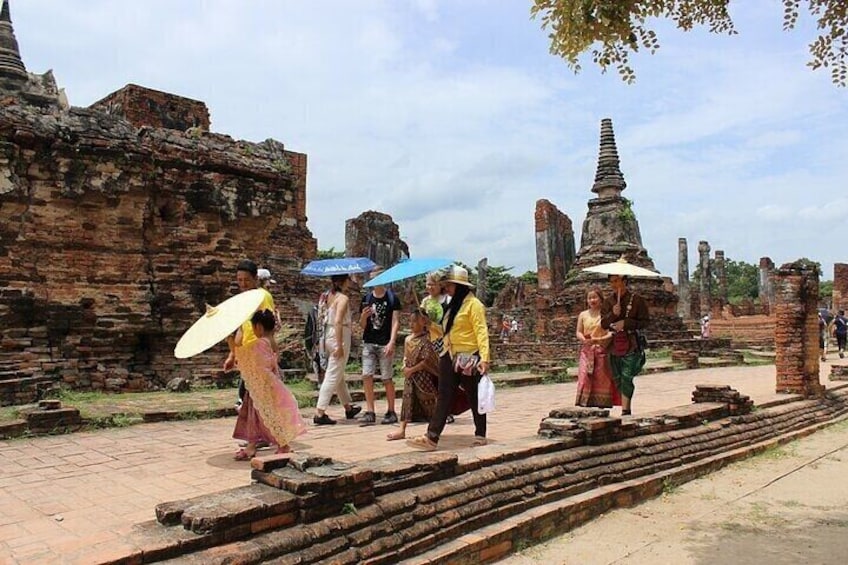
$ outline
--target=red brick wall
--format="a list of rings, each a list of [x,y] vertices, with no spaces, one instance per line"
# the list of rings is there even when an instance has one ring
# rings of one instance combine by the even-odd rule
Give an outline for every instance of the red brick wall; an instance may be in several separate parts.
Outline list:
[[[780,393],[791,393],[807,395],[819,394],[822,390],[819,378],[819,360],[820,352],[818,336],[819,332],[817,311],[819,291],[819,270],[813,265],[800,261],[782,265],[774,274],[775,298],[774,314],[775,318],[775,337],[776,391]]]
[[[147,126],[157,128],[164,128],[184,131],[190,128],[199,128],[205,131],[210,130],[210,118],[208,110],[204,102],[132,84],[128,85],[94,103],[89,107],[123,118],[137,127]]]
[[[217,303],[234,293],[235,265],[246,256],[271,269],[279,283],[276,293],[291,316],[297,314],[296,298],[308,304],[318,291],[315,282],[296,275],[303,262],[315,257],[317,245],[305,223],[305,155],[284,151],[279,143],[271,141],[254,144],[211,133],[198,136],[164,129],[146,129],[127,136],[127,126],[103,120],[101,112],[81,108],[45,119],[30,109],[12,106],[0,108],[0,136],[4,149],[0,162],[0,176],[8,180],[0,191],[0,375],[60,382],[79,389],[144,390],[160,386],[174,376],[189,376],[221,366],[222,346],[196,358],[178,362],[172,355],[177,340],[203,310],[204,303]]]

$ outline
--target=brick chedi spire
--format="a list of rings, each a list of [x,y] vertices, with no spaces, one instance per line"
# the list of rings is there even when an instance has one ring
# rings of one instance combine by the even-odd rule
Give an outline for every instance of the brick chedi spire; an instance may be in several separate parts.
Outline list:
[[[601,121],[600,145],[597,169],[593,186],[591,190],[598,194],[600,198],[619,196],[626,187],[626,183],[620,170],[620,164],[611,119],[606,118]]]
[[[9,0],[2,0],[2,10],[0,10],[0,77],[11,79],[19,79],[25,82],[28,78],[28,74],[21,58],[18,45],[12,25],[9,6]]]
[[[632,208],[632,203],[620,195],[626,186],[620,166],[611,120],[607,118],[602,120],[598,166],[592,190],[598,196],[588,202],[588,211],[583,224],[580,246],[573,268],[578,270],[603,263],[614,261],[623,256],[631,263],[650,269],[654,269],[653,262],[643,246],[638,222]]]

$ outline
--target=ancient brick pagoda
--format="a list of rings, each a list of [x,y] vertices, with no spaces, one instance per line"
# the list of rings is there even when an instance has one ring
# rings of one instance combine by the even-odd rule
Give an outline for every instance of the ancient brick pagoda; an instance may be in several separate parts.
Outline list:
[[[627,186],[622,173],[611,120],[603,118],[601,125],[599,154],[595,182],[590,190],[598,196],[588,201],[588,211],[583,223],[580,247],[569,274],[580,278],[595,277],[588,273],[581,273],[582,269],[603,263],[615,261],[624,255],[630,263],[656,271],[652,260],[643,245],[639,225],[629,200],[623,197],[622,193]]]
[[[654,264],[643,244],[638,222],[628,199],[622,197],[622,192],[627,186],[622,174],[611,119],[601,121],[600,144],[597,170],[591,191],[598,196],[588,201],[588,211],[583,224],[579,251],[574,252],[574,239],[569,218],[545,199],[537,202],[536,217],[537,260],[539,268],[539,287],[536,295],[535,334],[541,338],[573,342],[576,315],[586,307],[585,296],[589,287],[598,285],[606,292],[608,288],[606,276],[583,272],[584,268],[617,260],[623,256],[631,263],[655,271]],[[682,339],[690,337],[676,311],[678,301],[671,279],[634,279],[630,285],[648,301],[652,317],[651,338]]]
[[[274,294],[285,316],[301,321],[298,305],[312,300],[318,283],[296,275],[303,262],[315,257],[318,245],[306,225],[306,155],[288,150],[272,138],[257,144],[210,132],[205,103],[131,84],[87,108],[68,107],[51,73],[36,75],[26,72],[12,27],[8,0],[3,1],[0,16],[0,311],[0,404],[35,401],[43,389],[60,383],[72,388],[119,391],[158,388],[173,377],[197,375],[198,370],[221,366],[221,346],[197,358],[177,362],[172,355],[176,340],[207,304],[219,302],[234,293],[235,264],[246,256],[271,269],[278,282]]]

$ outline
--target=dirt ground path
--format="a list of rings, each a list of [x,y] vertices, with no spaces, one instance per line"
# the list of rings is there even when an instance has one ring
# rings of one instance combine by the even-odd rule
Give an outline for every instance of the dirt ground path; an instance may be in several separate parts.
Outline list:
[[[541,545],[529,547],[502,561],[498,565],[561,564],[577,565],[614,564],[640,565],[645,564],[689,564],[778,565],[799,564],[812,565],[848,563],[848,419],[822,431],[680,486],[670,485],[662,496],[631,508],[612,511],[581,527]]]

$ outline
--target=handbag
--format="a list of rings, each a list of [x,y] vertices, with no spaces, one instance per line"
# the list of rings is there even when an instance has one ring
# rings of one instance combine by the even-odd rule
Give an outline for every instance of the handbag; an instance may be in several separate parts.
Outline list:
[[[454,372],[467,376],[472,376],[476,374],[477,366],[480,360],[478,353],[458,353],[454,359]]]
[[[478,383],[478,414],[486,414],[493,411],[495,408],[495,386],[488,374],[483,374]]]

